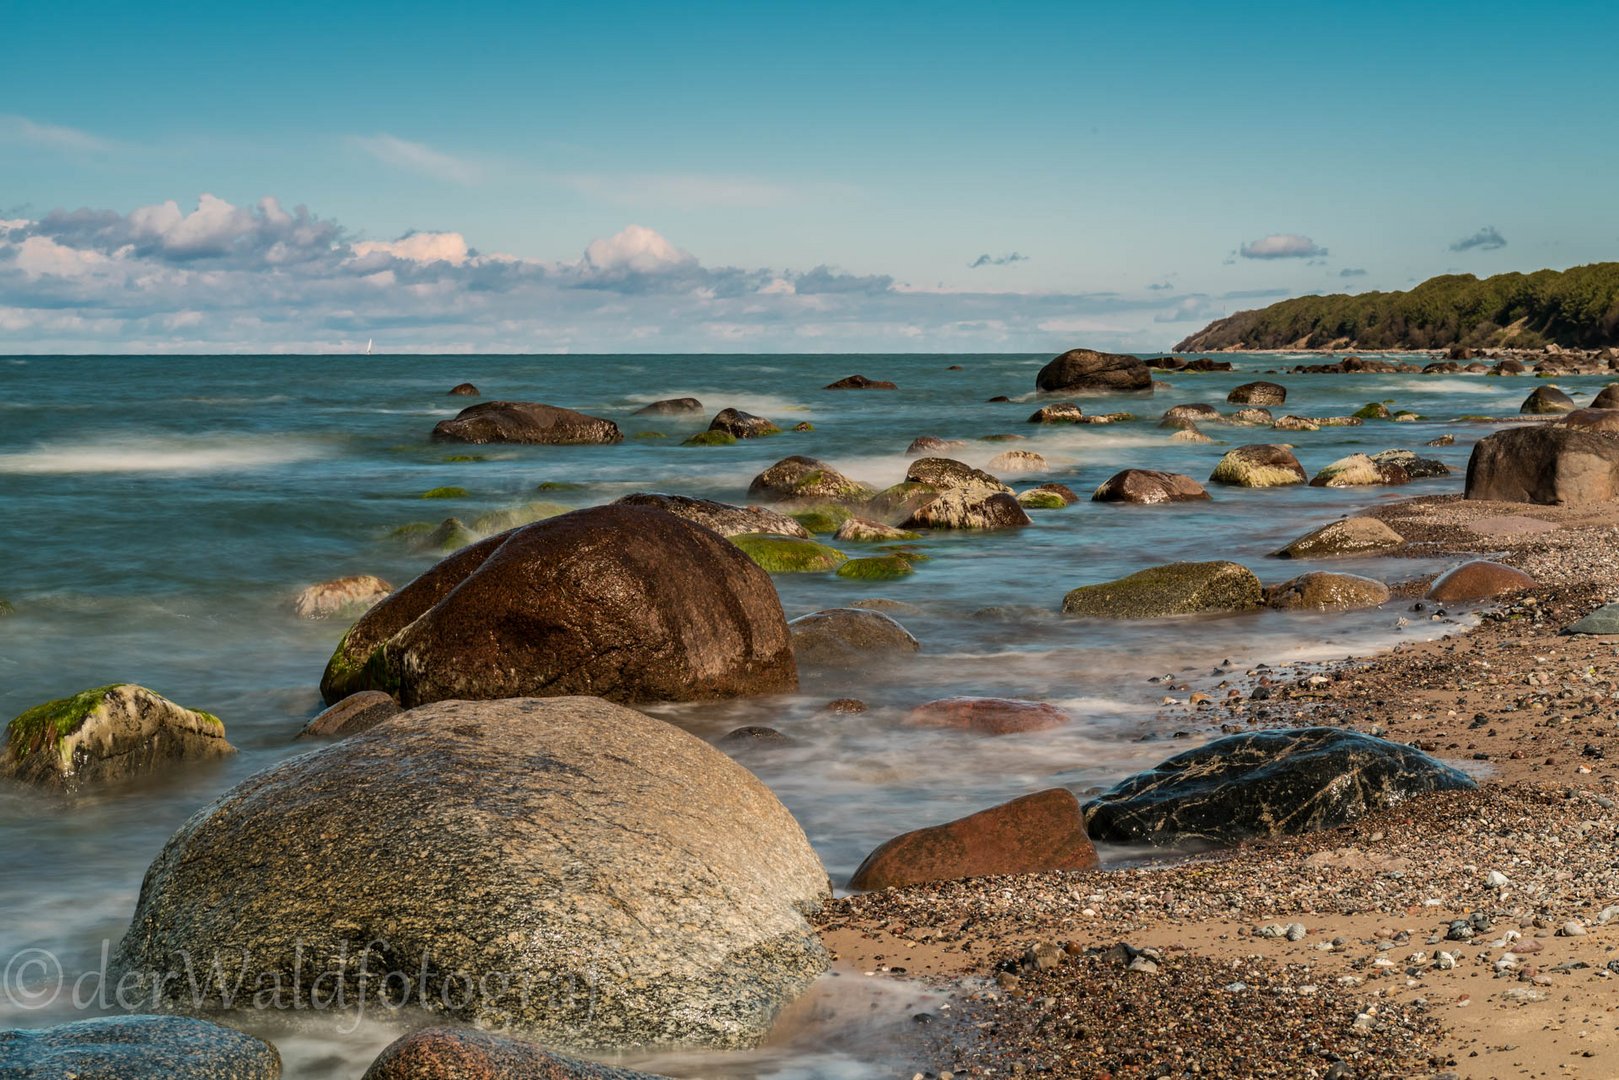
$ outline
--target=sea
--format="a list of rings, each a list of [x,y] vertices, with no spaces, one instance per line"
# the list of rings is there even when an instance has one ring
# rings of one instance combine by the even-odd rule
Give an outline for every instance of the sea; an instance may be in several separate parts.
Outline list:
[[[889,837],[1056,785],[1087,795],[1217,734],[1218,716],[1163,704],[1265,665],[1320,664],[1458,630],[1398,603],[1354,613],[1263,612],[1229,617],[1110,622],[1062,616],[1066,591],[1174,560],[1236,559],[1269,584],[1327,565],[1277,560],[1270,553],[1317,525],[1386,500],[1460,492],[1471,444],[1496,428],[1476,417],[1514,415],[1537,379],[1449,374],[1277,374],[1324,356],[1228,355],[1233,372],[1161,373],[1155,394],[1075,398],[1088,414],[1128,411],[1139,419],[1103,425],[1034,425],[1035,381],[1049,355],[97,356],[0,358],[0,600],[0,719],[88,687],[127,680],[220,716],[239,753],[225,761],[65,799],[28,788],[0,787],[0,1027],[39,1026],[84,1016],[64,988],[91,977],[126,928],[146,868],[175,828],[245,777],[312,748],[293,737],[322,707],[316,684],[345,623],[297,618],[292,599],[307,584],[365,572],[401,586],[441,556],[415,548],[406,527],[481,516],[542,501],[583,508],[636,492],[669,492],[744,504],[750,478],[785,455],[811,455],[876,488],[903,480],[910,441],[921,434],[967,441],[951,455],[979,468],[1007,449],[1037,451],[1047,468],[1007,478],[1018,488],[1059,481],[1085,496],[1124,467],[1163,469],[1205,480],[1223,453],[1246,442],[1289,442],[1310,474],[1344,455],[1404,447],[1447,462],[1454,474],[1391,488],[1211,488],[1210,502],[1141,506],[1080,502],[1013,531],[931,533],[913,546],[928,557],[909,578],[871,584],[821,572],[774,577],[788,617],[877,597],[910,605],[897,617],[923,646],[914,660],[866,669],[806,673],[796,695],[648,709],[708,741],[746,724],[768,725],[792,737],[791,746],[735,751],[795,814],[840,888],[867,853]],[[628,1061],[672,1076],[871,1077],[897,1074],[884,1049],[913,1014],[939,1005],[928,990],[847,976],[823,982],[760,1051],[636,1055]],[[446,391],[471,380],[483,398],[549,402],[615,420],[627,436],[618,446],[468,446],[430,441],[432,426],[472,402]],[[1298,432],[1205,424],[1214,444],[1175,443],[1157,421],[1175,403],[1225,404],[1231,388],[1261,377],[1284,383],[1290,396],[1275,415],[1344,416],[1373,401],[1424,417]],[[269,1029],[292,1077],[353,1077],[413,1019],[403,1015]],[[1064,729],[990,738],[902,724],[911,706],[950,695],[1009,696],[1054,702],[1074,718]],[[719,447],[681,445],[726,406],[813,429]],[[1356,558],[1351,570],[1396,582],[1444,568],[1444,562]],[[705,407],[689,419],[635,414],[650,401],[691,395]],[[854,373],[898,383],[897,391],[828,391],[825,384]],[[1557,380],[1581,402],[1608,380],[1593,376]],[[839,696],[863,699],[866,713],[829,716],[821,706]],[[425,491],[464,488],[465,496],[424,500]]]

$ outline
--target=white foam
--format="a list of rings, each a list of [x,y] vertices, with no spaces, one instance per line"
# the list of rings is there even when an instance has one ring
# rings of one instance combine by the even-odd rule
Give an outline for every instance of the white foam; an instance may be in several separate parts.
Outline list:
[[[0,472],[21,475],[99,474],[185,474],[262,469],[320,457],[323,451],[317,444],[284,439],[152,438],[132,438],[83,443],[40,443],[31,450],[0,454]]]

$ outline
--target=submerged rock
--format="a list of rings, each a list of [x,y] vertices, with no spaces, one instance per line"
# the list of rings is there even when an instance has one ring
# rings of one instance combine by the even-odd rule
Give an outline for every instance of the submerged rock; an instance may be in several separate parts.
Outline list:
[[[857,580],[892,580],[911,575],[914,571],[912,561],[899,555],[880,556],[850,559],[838,567],[836,572],[839,577]]]
[[[1477,786],[1468,776],[1404,745],[1340,729],[1318,727],[1245,733],[1229,736],[1176,756],[1126,780],[1083,807],[1089,834],[1098,841],[1166,846],[1193,843],[1225,844],[1256,836],[1289,835],[1336,827],[1415,795],[1438,790],[1468,790]]]
[[[964,447],[968,445],[965,440],[951,439],[947,440],[939,437],[926,435],[917,437],[910,443],[905,452],[907,456],[915,456]]]
[[[1307,534],[1274,553],[1275,557],[1304,559],[1369,554],[1393,549],[1405,544],[1404,538],[1380,519],[1363,516],[1334,521]]]
[[[1524,401],[1519,410],[1521,414],[1535,414],[1542,415],[1572,412],[1577,406],[1570,396],[1555,386],[1543,385],[1535,388]]]
[[[1238,386],[1228,393],[1227,403],[1260,406],[1279,406],[1285,404],[1287,393],[1285,386],[1271,382],[1255,381]]]
[[[471,406],[461,411],[455,418],[439,422],[433,429],[432,438],[441,441],[456,441],[476,444],[507,443],[553,445],[586,444],[614,444],[622,441],[622,434],[613,422],[567,409],[540,403],[503,401],[493,401]]]
[[[823,572],[835,569],[848,558],[837,550],[809,539],[767,534],[739,534],[729,539],[755,564],[769,573]]]
[[[1037,452],[1022,450],[1011,450],[997,455],[988,462],[989,469],[999,473],[1017,473],[1046,470],[1047,466],[1046,459]]]
[[[1390,600],[1391,592],[1384,583],[1364,576],[1329,572],[1312,572],[1266,589],[1265,598],[1268,607],[1285,609],[1343,610],[1377,606]]]
[[[1539,587],[1534,578],[1519,570],[1501,563],[1485,560],[1475,560],[1467,562],[1448,571],[1436,580],[1426,594],[1426,598],[1444,603],[1462,603],[1484,600],[1504,595],[1519,593]]]
[[[0,775],[21,781],[69,790],[157,771],[176,761],[212,759],[236,752],[226,740],[223,722],[211,713],[187,709],[146,688],[133,684],[113,684],[38,705],[15,717],[7,727],[5,748],[0,756]]]
[[[898,390],[897,385],[893,382],[881,380],[874,380],[861,375],[851,375],[827,385],[824,389],[831,390]]]
[[[876,522],[857,517],[851,517],[843,522],[838,528],[833,539],[844,542],[888,542],[913,540],[919,537],[918,533],[900,529]]]
[[[394,589],[389,583],[373,575],[356,575],[308,586],[300,592],[294,601],[294,610],[298,617],[308,619],[320,619],[346,612],[364,610],[389,595]]]
[[[850,881],[852,890],[876,890],[926,882],[992,875],[1092,869],[1099,864],[1095,848],[1086,833],[1077,798],[1066,789],[1056,788],[1032,794],[947,823],[902,834],[881,845],[864,860]]]
[[[693,396],[655,401],[635,410],[635,415],[683,415],[701,412],[703,408],[702,402]]]
[[[1619,436],[1549,424],[1500,430],[1475,444],[1467,468],[1465,492],[1466,499],[1578,506],[1611,501],[1619,496]]]
[[[781,501],[795,499],[863,500],[873,493],[863,485],[849,479],[828,463],[817,459],[794,454],[779,461],[754,477],[747,491],[750,497]]]
[[[1217,422],[1222,419],[1217,409],[1207,404],[1184,404],[1171,407],[1162,416],[1159,423],[1160,427],[1181,429],[1194,428],[1200,423],[1209,422]]]
[[[435,1027],[415,1031],[391,1043],[371,1065],[360,1080],[660,1080],[647,1074],[554,1054],[534,1044],[470,1028]]]
[[[939,490],[968,486],[981,486],[1012,495],[1012,489],[990,473],[974,468],[954,459],[927,457],[912,462],[907,471],[906,482],[924,484]]]
[[[737,444],[737,437],[727,431],[710,429],[692,435],[682,441],[681,446],[728,446]]]
[[[1313,487],[1339,487],[1393,485],[1407,483],[1410,478],[1402,466],[1392,461],[1378,462],[1364,453],[1357,453],[1337,460],[1322,468],[1310,482]]]
[[[1206,500],[1210,497],[1204,488],[1189,476],[1156,470],[1126,469],[1116,474],[1097,488],[1092,497],[1096,502],[1124,502],[1146,504]]]
[[[779,434],[781,429],[770,420],[732,408],[727,408],[719,412],[712,420],[708,430],[728,434],[737,439],[764,437]]]
[[[904,721],[910,726],[955,728],[985,735],[1001,735],[1048,730],[1066,725],[1071,719],[1062,709],[1045,702],[987,697],[953,697],[928,702],[913,708]]]
[[[1304,483],[1308,477],[1289,447],[1272,444],[1249,444],[1232,449],[1224,455],[1210,476],[1210,482],[1254,488],[1264,488]]]
[[[794,654],[799,663],[822,667],[841,667],[862,666],[916,653],[920,650],[920,643],[894,619],[877,611],[851,607],[827,609],[802,616],[789,622]]]
[[[1149,568],[1118,580],[1077,588],[1065,595],[1062,608],[1066,614],[1103,618],[1128,619],[1154,618],[1197,613],[1234,612],[1261,607],[1264,592],[1258,578],[1240,564],[1222,561],[1204,562],[1182,562]]]
[[[1049,393],[1070,391],[1099,393],[1118,392],[1152,392],[1151,369],[1137,357],[1121,354],[1113,354],[1080,348],[1063,353],[1045,365],[1037,375],[1037,389]]]
[[[617,701],[700,700],[789,690],[796,682],[784,618],[771,580],[730,541],[672,514],[641,506],[610,505],[573,512],[486,539],[455,553],[366,613],[346,634],[328,665],[320,687],[329,704],[363,688],[387,690],[408,707],[447,698],[479,699],[588,692]]]
[[[353,1003],[364,971],[375,1001],[377,972],[406,972],[403,1001],[472,1025],[511,1026],[561,1046],[608,1049],[671,1043],[732,1047],[757,1043],[780,1007],[804,989],[825,966],[826,955],[805,917],[830,895],[825,871],[792,816],[757,778],[710,745],[666,723],[593,697],[440,702],[258,773],[181,826],[146,874],[135,916],[114,960],[117,972],[144,973],[147,991],[186,1008],[225,1007],[230,985],[276,985],[298,1000],[342,986]],[[229,957],[224,988],[203,969],[196,993],[180,975],[190,957]]]
[[[346,737],[369,729],[401,712],[399,705],[391,696],[381,691],[367,690],[348,696],[326,709],[310,721],[300,733],[298,738],[319,737]]]
[[[1067,423],[1083,423],[1085,418],[1079,405],[1072,403],[1055,403],[1038,408],[1029,418],[1028,422],[1044,424]]]
[[[46,1028],[0,1030],[0,1075],[21,1080],[277,1080],[283,1071],[280,1056],[272,1045],[245,1033],[200,1019],[162,1015],[118,1015],[88,1019]]]
[[[481,396],[479,389],[472,382],[463,382],[453,387],[448,391],[448,395],[453,396]]]
[[[742,507],[707,499],[655,493],[635,493],[616,500],[618,505],[639,506],[661,510],[710,529],[725,537],[751,533],[769,533],[808,539],[809,533],[791,517],[766,508],[753,506]]]

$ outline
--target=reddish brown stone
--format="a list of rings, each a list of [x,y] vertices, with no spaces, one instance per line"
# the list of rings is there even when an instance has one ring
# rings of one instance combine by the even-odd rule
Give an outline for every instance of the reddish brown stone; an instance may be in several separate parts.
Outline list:
[[[907,832],[881,845],[866,858],[850,881],[851,889],[872,890],[933,881],[991,875],[1091,869],[1099,865],[1096,851],[1085,831],[1078,801],[1069,790],[1058,788],[1035,793],[942,825]]]
[[[346,737],[369,729],[403,711],[389,694],[374,690],[366,690],[344,698],[312,719],[299,734],[298,738],[317,737]]]
[[[1191,477],[1166,471],[1137,469],[1126,469],[1116,474],[1097,488],[1092,498],[1099,502],[1125,502],[1147,504],[1204,500],[1211,499],[1206,490]]]
[[[1436,580],[1426,595],[1428,599],[1446,603],[1466,602],[1487,599],[1506,594],[1517,593],[1536,588],[1538,583],[1532,577],[1512,567],[1492,561],[1477,560],[1468,562],[1449,571]]]
[[[438,1027],[417,1031],[391,1043],[370,1066],[361,1080],[658,1080],[652,1075],[559,1056],[528,1043],[472,1029]]]
[[[1065,725],[1071,719],[1063,711],[1047,703],[1014,699],[975,697],[953,697],[928,702],[913,709],[905,721],[908,725],[917,726],[958,728],[986,735],[999,735],[1046,730]]]

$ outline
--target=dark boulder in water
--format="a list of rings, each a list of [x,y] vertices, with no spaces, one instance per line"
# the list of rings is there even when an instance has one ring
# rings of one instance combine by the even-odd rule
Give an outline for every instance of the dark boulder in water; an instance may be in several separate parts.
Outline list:
[[[478,388],[473,384],[469,382],[464,382],[453,387],[448,391],[448,395],[453,396],[481,396]]]
[[[47,1028],[0,1031],[0,1076],[33,1080],[277,1080],[283,1068],[276,1048],[255,1037],[211,1022],[186,1017],[162,1015],[129,1015],[92,1018]]]
[[[708,431],[727,434],[736,439],[756,438],[779,434],[781,430],[778,426],[768,419],[733,408],[725,408],[712,419]]]
[[[800,455],[792,455],[777,462],[754,477],[748,489],[749,496],[769,500],[817,499],[826,500],[866,500],[872,493],[862,485],[849,479],[831,465],[823,461]]]
[[[699,412],[704,408],[699,399],[692,397],[683,398],[666,399],[653,402],[635,411],[635,415],[681,415]]]
[[[1318,727],[1254,732],[1229,736],[1176,756],[1126,780],[1084,806],[1088,832],[1096,841],[1164,846],[1187,844],[1227,844],[1248,838],[1294,834],[1336,827],[1415,795],[1438,790],[1465,790],[1477,787],[1472,778],[1407,746],[1341,729]]]
[[[1555,386],[1544,385],[1538,387],[1528,395],[1519,410],[1521,414],[1554,414],[1570,412],[1577,407],[1570,396]]]
[[[652,1075],[554,1054],[531,1043],[470,1028],[435,1027],[415,1031],[388,1045],[360,1080],[660,1080]]]
[[[1280,384],[1264,381],[1257,381],[1244,384],[1233,389],[1227,396],[1227,403],[1260,406],[1279,406],[1285,404],[1287,393],[1286,388]]]
[[[1068,351],[1046,364],[1037,375],[1036,383],[1039,391],[1051,393],[1068,391],[1097,393],[1118,392],[1152,393],[1151,371],[1142,360],[1134,356],[1106,353],[1082,348]]]
[[[501,401],[493,401],[471,406],[461,411],[455,418],[439,422],[432,431],[432,439],[476,444],[503,443],[548,445],[609,444],[621,442],[623,436],[614,422],[567,409],[540,403]]]
[[[1057,403],[1040,407],[1030,416],[1028,422],[1043,424],[1070,423],[1081,423],[1085,422],[1081,407],[1074,403]]]
[[[1127,469],[1116,474],[1097,488],[1092,497],[1096,502],[1123,502],[1145,504],[1210,500],[1207,491],[1190,476],[1157,470]]]
[[[874,380],[861,375],[851,375],[827,385],[824,389],[831,390],[848,390],[852,389],[875,390],[898,390],[897,385],[893,382],[881,380]]]
[[[408,707],[449,698],[479,699],[587,693],[617,701],[699,700],[792,690],[797,681],[784,617],[771,579],[734,545],[710,530],[654,508],[616,504],[576,511],[489,538],[460,550],[373,608],[350,629],[329,663],[320,685],[329,703],[362,689],[386,690]]]
[[[1223,561],[1181,562],[1148,568],[1118,580],[1076,588],[1065,596],[1062,609],[1066,614],[1098,618],[1131,619],[1159,618],[1180,615],[1237,612],[1261,607],[1264,589],[1255,575],[1238,563]]]
[[[789,624],[795,655],[801,664],[823,667],[858,667],[916,653],[920,650],[920,643],[895,619],[876,611],[853,608],[834,608],[811,613],[795,619]]]

